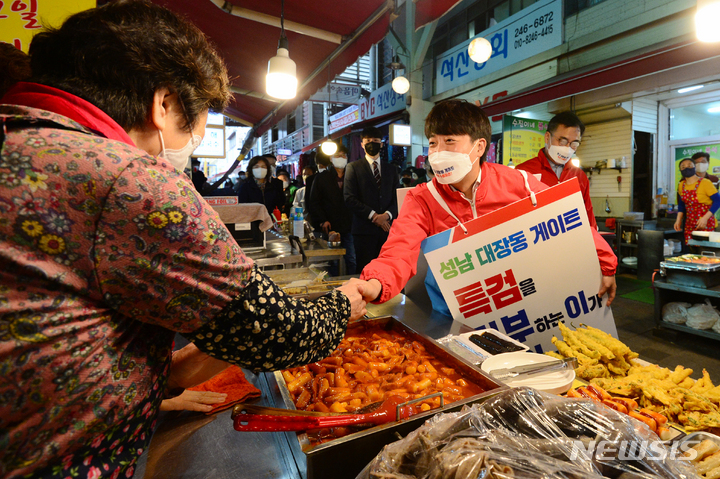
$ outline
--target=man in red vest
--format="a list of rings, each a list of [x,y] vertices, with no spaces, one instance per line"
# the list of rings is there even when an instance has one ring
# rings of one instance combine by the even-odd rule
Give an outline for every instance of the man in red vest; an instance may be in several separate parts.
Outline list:
[[[545,147],[539,150],[538,156],[517,166],[516,169],[523,170],[533,175],[546,185],[553,186],[577,176],[582,194],[590,225],[597,229],[596,223],[589,191],[589,181],[583,170],[571,164],[570,160],[579,146],[585,127],[581,120],[573,112],[567,111],[558,114],[551,119],[548,125],[548,129],[545,135]]]

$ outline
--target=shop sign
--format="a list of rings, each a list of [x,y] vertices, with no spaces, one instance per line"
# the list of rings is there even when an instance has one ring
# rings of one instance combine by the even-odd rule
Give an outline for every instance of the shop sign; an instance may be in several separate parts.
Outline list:
[[[363,121],[374,118],[405,109],[406,105],[405,98],[405,94],[397,94],[392,88],[392,84],[388,83],[371,93],[368,99],[364,99],[359,105],[360,115],[360,121]]]
[[[205,199],[209,205],[213,206],[217,206],[238,205],[238,196],[219,196],[217,197],[206,197]]]
[[[573,179],[536,194],[537,206],[533,206],[529,197],[466,223],[467,236],[459,226],[425,239],[421,247],[454,319],[475,329],[494,328],[525,344],[538,353],[556,349],[551,342],[553,335],[560,336],[557,325],[562,321],[568,326],[584,323],[618,337],[611,310],[603,302],[607,299],[598,297],[602,276],[587,215],[577,179]]]
[[[701,152],[710,153],[709,165],[707,173],[717,176],[720,172],[720,143],[715,144],[695,145],[691,146],[675,147],[675,186],[677,186],[682,178],[682,176],[679,170],[679,162],[685,158],[691,158],[696,153]]]
[[[356,104],[361,97],[361,87],[357,85],[351,85],[335,83],[330,83],[310,98],[308,101],[340,103],[347,103]]]
[[[59,27],[67,17],[75,13],[96,7],[96,0],[11,0],[9,1],[0,1],[0,42],[10,43],[24,52],[28,52],[30,42],[33,36],[44,27]]]
[[[225,158],[225,127],[206,127],[205,134],[201,143],[191,156],[197,157],[212,158]]]
[[[359,109],[358,105],[353,105],[336,114],[329,117],[330,123],[329,128],[329,132],[332,133],[358,121],[360,117],[359,114]]]
[[[562,0],[547,0],[536,3],[480,34],[490,42],[492,47],[492,55],[488,61],[478,64],[469,58],[468,48],[472,38],[435,58],[436,78],[436,94],[452,89],[548,50],[562,44]]]
[[[503,120],[503,134],[502,157],[504,162],[511,158],[515,166],[535,157],[540,149],[544,147],[544,138],[548,123],[547,121],[522,118],[509,115],[504,115]]]

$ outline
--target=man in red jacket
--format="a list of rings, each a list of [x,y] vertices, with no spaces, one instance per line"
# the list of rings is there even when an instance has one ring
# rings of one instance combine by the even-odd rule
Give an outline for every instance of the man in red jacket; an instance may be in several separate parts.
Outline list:
[[[579,183],[591,227],[597,229],[597,226],[590,196],[588,178],[581,168],[576,167],[569,162],[579,146],[585,127],[581,120],[573,113],[569,111],[564,111],[553,117],[548,124],[548,129],[545,135],[545,147],[539,151],[538,156],[518,165],[516,169],[525,171],[533,175],[546,185],[553,186],[577,176]]]

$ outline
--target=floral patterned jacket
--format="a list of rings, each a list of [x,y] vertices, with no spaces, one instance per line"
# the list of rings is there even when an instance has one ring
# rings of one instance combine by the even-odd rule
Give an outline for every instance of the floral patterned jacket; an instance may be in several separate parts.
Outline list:
[[[337,291],[311,304],[287,297],[246,258],[212,208],[202,198],[185,175],[165,162],[121,141],[111,140],[64,116],[25,106],[1,105],[0,118],[0,477],[132,477],[136,460],[147,447],[167,381],[174,333],[180,332],[209,354],[253,370],[271,370],[312,362],[330,354],[342,338],[350,310],[349,300]],[[89,114],[105,114],[88,103]]]

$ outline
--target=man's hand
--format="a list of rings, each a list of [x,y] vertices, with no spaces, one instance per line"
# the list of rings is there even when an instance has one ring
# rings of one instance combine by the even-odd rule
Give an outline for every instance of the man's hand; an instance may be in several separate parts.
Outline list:
[[[344,294],[351,302],[351,313],[350,320],[353,321],[361,318],[367,314],[366,305],[367,304],[363,296],[364,290],[364,281],[356,280],[358,281],[351,284],[348,282],[337,288],[337,290]]]
[[[598,296],[603,297],[606,292],[608,294],[608,298],[606,304],[608,306],[610,306],[615,297],[617,288],[615,277],[614,275],[612,276],[602,276],[602,281]]]
[[[331,229],[331,223],[328,221],[326,221],[320,225],[321,228],[326,235],[328,235]]]
[[[189,388],[205,382],[228,367],[228,363],[214,358],[202,352],[192,342],[181,349],[173,353],[172,360],[168,382],[168,389],[171,390],[179,388]]]
[[[186,390],[181,394],[173,398],[163,400],[160,407],[160,411],[182,410],[206,412],[210,412],[215,404],[223,403],[227,399],[227,394],[207,391],[196,391]]]
[[[366,302],[369,303],[377,299],[381,295],[382,291],[382,286],[380,282],[376,279],[371,279],[366,281],[355,278],[352,278],[347,282],[342,285],[357,285],[358,289],[362,289],[362,294]]]
[[[375,214],[372,219],[373,224],[374,224],[382,229],[386,232],[390,230],[390,216],[387,212],[380,214]]]

